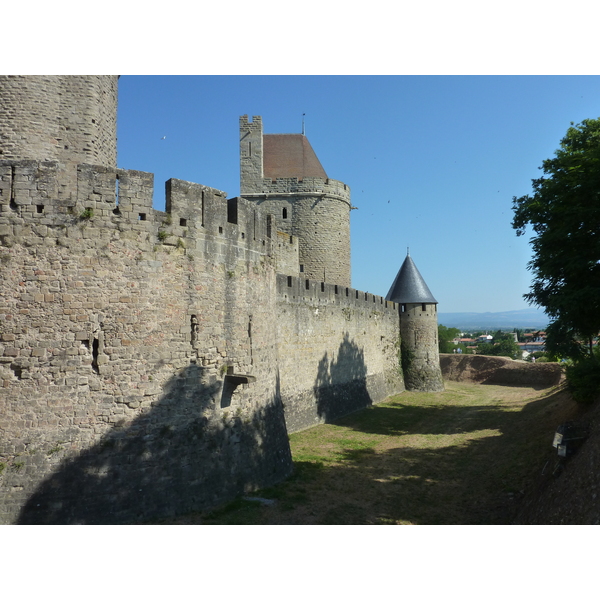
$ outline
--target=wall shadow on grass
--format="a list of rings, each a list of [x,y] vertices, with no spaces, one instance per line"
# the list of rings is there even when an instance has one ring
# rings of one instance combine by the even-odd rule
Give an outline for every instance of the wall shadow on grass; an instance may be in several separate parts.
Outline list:
[[[326,447],[337,446],[335,463],[324,454],[323,467],[308,486],[303,484],[311,501],[299,515],[313,514],[314,524],[375,524],[398,523],[429,524],[510,524],[515,519],[521,499],[539,479],[545,463],[556,460],[556,450],[551,446],[554,430],[573,408],[566,405],[561,391],[529,402],[520,412],[482,406],[409,405],[397,397],[392,406],[376,406],[336,421],[336,433],[331,438],[311,438],[311,454],[315,453],[317,439]],[[390,440],[390,449],[380,446],[379,435],[397,436],[397,442]],[[280,522],[295,522],[295,515],[291,512]],[[339,427],[348,428],[349,434],[339,434]],[[352,432],[367,434],[357,437]]]
[[[164,389],[165,394],[157,404],[125,427],[112,429],[95,445],[61,464],[58,471],[42,483],[23,508],[18,520],[19,524],[114,524],[138,522],[206,509],[230,500],[242,493],[282,481],[291,471],[291,457],[281,402],[275,391],[273,401],[244,418],[226,415],[215,410],[221,399],[221,381],[205,381],[204,369],[191,364],[178,376],[173,378]]]

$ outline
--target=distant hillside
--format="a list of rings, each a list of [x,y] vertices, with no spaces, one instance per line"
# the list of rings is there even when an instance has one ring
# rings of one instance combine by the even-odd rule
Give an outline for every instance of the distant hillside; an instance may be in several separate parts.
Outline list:
[[[543,311],[535,308],[530,308],[514,311],[477,313],[473,312],[457,313],[438,313],[438,323],[447,327],[452,327],[464,330],[476,329],[493,330],[512,328],[528,328],[543,329],[547,326],[549,322],[548,318]]]

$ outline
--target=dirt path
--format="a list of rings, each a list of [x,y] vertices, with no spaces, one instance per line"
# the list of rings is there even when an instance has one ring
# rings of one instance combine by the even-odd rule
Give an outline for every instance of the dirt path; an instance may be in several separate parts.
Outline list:
[[[296,471],[290,479],[278,486],[255,494],[260,500],[241,500],[209,514],[195,514],[163,522],[170,524],[497,524],[512,522],[520,501],[547,461],[556,458],[551,444],[557,424],[574,417],[579,409],[558,387],[543,392],[529,388],[446,382],[446,391],[441,393],[405,393],[330,425],[323,425],[290,436]]]

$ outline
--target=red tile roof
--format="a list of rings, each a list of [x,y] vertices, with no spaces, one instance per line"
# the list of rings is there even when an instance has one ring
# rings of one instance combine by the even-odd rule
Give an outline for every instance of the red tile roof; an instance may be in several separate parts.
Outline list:
[[[320,162],[306,137],[301,134],[265,134],[263,138],[263,163],[264,177],[274,179],[279,178],[296,178],[301,179],[308,177],[328,178]]]

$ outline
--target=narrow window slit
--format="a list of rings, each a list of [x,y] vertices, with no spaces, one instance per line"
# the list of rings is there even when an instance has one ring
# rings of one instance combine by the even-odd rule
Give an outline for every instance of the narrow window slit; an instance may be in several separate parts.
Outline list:
[[[190,333],[191,343],[193,347],[198,338],[199,325],[198,320],[196,315],[191,315],[190,322]]]
[[[20,380],[22,379],[22,367],[13,363],[13,364],[9,365],[14,374],[17,379]]]
[[[95,373],[99,374],[98,358],[99,352],[99,342],[98,338],[94,338],[92,345],[92,368]]]
[[[121,215],[119,204],[120,197],[119,186],[119,178],[117,177],[115,181],[115,207],[113,210],[113,214],[117,215]]]

